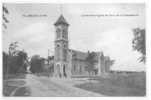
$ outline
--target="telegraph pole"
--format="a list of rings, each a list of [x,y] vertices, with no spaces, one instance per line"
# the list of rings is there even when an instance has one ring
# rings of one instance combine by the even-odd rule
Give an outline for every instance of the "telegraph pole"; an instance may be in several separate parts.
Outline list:
[[[50,50],[48,48],[48,66],[49,64],[49,54]]]

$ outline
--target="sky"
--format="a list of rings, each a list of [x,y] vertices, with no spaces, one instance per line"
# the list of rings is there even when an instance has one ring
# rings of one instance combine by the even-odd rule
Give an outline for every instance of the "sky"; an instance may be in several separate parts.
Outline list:
[[[145,66],[143,63],[139,63],[137,59],[141,56],[139,52],[132,50],[132,39],[134,38],[132,29],[139,27],[141,29],[145,28],[145,4],[61,4],[63,5],[55,4],[13,4],[5,4],[9,11],[9,15],[6,15],[10,23],[7,24],[7,29],[3,29],[3,50],[7,52],[8,51],[8,47],[11,42],[18,41],[19,43],[19,48],[22,49],[28,53],[28,57],[37,54],[43,57],[48,57],[48,49],[50,49],[50,55],[54,55],[54,49],[55,29],[54,24],[58,17],[62,14],[70,25],[69,28],[69,48],[72,49],[86,52],[88,51],[103,51],[105,56],[109,56],[115,60],[115,64],[110,68],[113,70],[129,70],[140,71],[145,70]],[[37,16],[30,17],[27,15],[35,15]],[[133,15],[135,16],[125,16],[126,15]],[[117,14],[122,16],[116,16]],[[107,16],[101,16],[103,15],[109,15]]]

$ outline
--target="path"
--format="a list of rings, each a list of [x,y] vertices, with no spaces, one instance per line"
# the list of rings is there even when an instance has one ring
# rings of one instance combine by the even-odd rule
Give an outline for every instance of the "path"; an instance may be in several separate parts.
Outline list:
[[[76,97],[83,96],[81,97],[90,96],[102,96],[102,95],[95,93],[91,92],[81,89],[74,87],[71,85],[69,85],[61,80],[57,80],[52,78],[51,80],[51,78],[43,77],[38,77],[31,74],[28,74],[26,78],[27,85],[30,89],[31,94],[29,95],[34,96],[40,96],[38,97],[45,96],[51,96],[49,97],[54,96],[52,97],[57,96],[57,97],[60,96],[67,97],[72,96]]]

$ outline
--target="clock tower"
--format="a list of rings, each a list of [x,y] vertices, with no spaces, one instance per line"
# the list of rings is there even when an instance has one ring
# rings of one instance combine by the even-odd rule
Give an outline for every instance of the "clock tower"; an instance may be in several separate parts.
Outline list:
[[[54,23],[55,29],[55,44],[54,42],[55,48],[54,63],[54,76],[61,77],[67,77],[68,75],[68,66],[69,68],[68,61],[69,63],[68,58],[68,49],[69,51],[68,46],[68,27],[69,25],[63,16],[64,15],[60,15],[60,16],[56,22]]]

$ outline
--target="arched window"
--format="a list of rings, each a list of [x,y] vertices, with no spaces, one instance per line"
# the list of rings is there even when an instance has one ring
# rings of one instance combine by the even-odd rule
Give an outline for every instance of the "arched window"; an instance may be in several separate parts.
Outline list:
[[[60,38],[61,36],[61,29],[59,28],[57,28],[56,31],[57,36],[55,37]]]
[[[79,72],[82,73],[82,66],[80,64],[80,68]]]
[[[74,65],[74,73],[76,70],[76,65]]]

